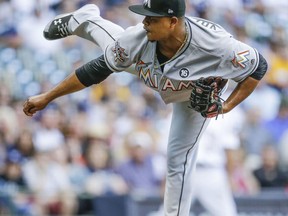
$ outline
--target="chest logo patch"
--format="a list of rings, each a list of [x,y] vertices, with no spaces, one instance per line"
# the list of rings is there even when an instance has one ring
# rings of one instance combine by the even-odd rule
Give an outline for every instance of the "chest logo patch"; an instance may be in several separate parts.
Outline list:
[[[151,62],[149,62],[145,63],[144,61],[140,60],[136,65],[136,69],[138,72],[140,68],[144,68],[147,67],[153,63]]]
[[[121,47],[118,41],[115,43],[115,47],[112,50],[115,56],[114,61],[117,62],[117,61],[124,62],[126,57],[129,56],[125,53],[125,49]]]
[[[180,77],[185,78],[187,78],[189,75],[189,70],[186,68],[182,68],[179,72]]]

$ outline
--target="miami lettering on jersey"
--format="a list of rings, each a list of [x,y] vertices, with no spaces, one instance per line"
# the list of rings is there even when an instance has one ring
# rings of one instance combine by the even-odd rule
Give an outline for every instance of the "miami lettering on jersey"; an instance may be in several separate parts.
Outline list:
[[[180,91],[184,89],[191,89],[193,85],[193,81],[189,81],[173,80],[161,75],[161,74],[156,73],[152,73],[153,69],[154,68],[148,67],[153,64],[150,62],[146,63],[141,60],[136,64],[136,69],[138,73],[139,78],[145,83],[145,85],[157,91],[165,91],[169,90],[176,91]],[[160,90],[159,87],[160,80],[162,84],[163,83],[160,87]]]

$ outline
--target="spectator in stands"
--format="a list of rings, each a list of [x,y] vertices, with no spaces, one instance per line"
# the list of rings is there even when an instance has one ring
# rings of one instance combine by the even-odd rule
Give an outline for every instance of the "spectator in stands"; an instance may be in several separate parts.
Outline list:
[[[280,168],[281,168],[288,173],[288,128],[283,135],[283,136],[280,142],[279,149],[279,158],[280,156],[279,160]]]
[[[85,137],[85,132],[87,131],[82,129],[87,127],[87,120],[88,116],[87,116],[86,112],[83,111],[79,109],[77,111],[72,114],[67,115],[65,119],[65,125],[63,129],[64,134],[67,148],[66,149],[69,153],[69,155],[71,163],[75,164],[79,164],[79,166],[84,166],[85,164],[83,156],[83,145]],[[71,107],[69,102],[69,105],[66,110],[68,111],[69,107]],[[73,115],[72,119],[70,117]]]
[[[111,154],[110,150],[107,144],[102,141],[96,140],[91,140],[88,145],[85,152],[85,158],[87,162],[87,166],[89,173],[84,183],[85,191],[87,193],[90,195],[95,196],[107,195],[111,194],[116,195],[122,195],[127,193],[128,189],[126,184],[122,177],[114,172],[111,166],[112,161]]]
[[[110,149],[105,141],[96,137],[89,137],[84,149],[84,158],[86,165],[84,172],[82,170],[81,175],[85,178],[78,179],[78,183],[82,185],[82,194],[87,196],[79,196],[79,208],[78,212],[82,214],[89,214],[96,210],[93,206],[93,202],[94,198],[104,196],[120,196],[124,195],[128,193],[128,188],[124,180],[121,176],[114,172],[112,165],[112,159]]]
[[[241,147],[239,148],[231,151],[229,160],[228,161],[227,167],[229,179],[233,194],[237,196],[240,195],[248,195],[255,194],[260,191],[259,190],[259,186],[257,181],[252,172],[252,170],[248,169],[245,163],[246,158],[246,154],[244,149]]]
[[[268,84],[276,88],[281,91],[282,90],[284,90],[288,88],[288,52],[287,37],[287,33],[284,32],[288,30],[286,29],[282,28],[278,28],[278,32],[282,31],[284,35],[286,41],[285,41],[278,39],[278,40],[273,37],[276,41],[271,41],[271,50],[268,58],[270,62],[269,67],[270,68],[267,74],[266,81]],[[277,32],[277,30],[274,31]]]
[[[263,0],[255,0],[245,9],[248,9],[246,13],[245,14],[245,30],[250,38],[251,38],[259,44],[262,43],[262,46],[268,44],[269,39],[272,37],[273,30],[270,23],[269,22],[268,12]],[[261,28],[255,28],[255,26],[261,26]]]
[[[261,151],[264,145],[268,142],[272,142],[272,140],[273,140],[271,135],[263,125],[263,118],[261,118],[261,114],[258,107],[252,107],[246,110],[245,122],[243,127],[241,131],[241,138],[247,161],[250,168],[254,169],[259,166],[261,159],[260,157]]]
[[[60,49],[62,44],[61,42],[57,42],[52,44],[43,38],[42,34],[43,28],[47,22],[51,19],[51,14],[47,13],[40,5],[41,4],[37,3],[31,7],[31,13],[27,14],[28,15],[22,16],[20,15],[18,24],[17,25],[17,31],[23,42],[22,46],[35,52],[43,53],[47,53],[49,54],[54,52],[55,54]],[[26,33],[29,32],[29,34]]]
[[[159,195],[161,183],[163,179],[157,178],[157,174],[155,172],[155,167],[153,159],[153,155],[151,153],[151,149],[153,142],[152,137],[148,133],[144,132],[133,131],[127,138],[127,147],[128,155],[127,160],[123,162],[117,167],[117,171],[125,180],[129,187],[131,193],[136,194],[140,196]]]
[[[4,136],[2,132],[0,130],[0,174],[2,174],[6,163],[6,156],[7,152],[6,151],[6,147],[4,141]]]
[[[10,146],[14,145],[18,135],[19,131],[19,126],[17,116],[15,111],[11,106],[12,96],[11,91],[5,83],[0,83],[0,132],[2,136],[3,140],[2,139],[2,144],[6,145],[7,149]]]
[[[274,145],[267,145],[263,147],[261,156],[262,162],[262,166],[257,169],[253,172],[261,187],[261,189],[274,189],[283,188],[287,186],[288,186],[288,178],[287,174],[280,169],[279,164],[278,158],[279,156],[277,150]]]
[[[264,82],[260,82],[258,87],[257,89],[251,97],[248,97],[246,101],[242,104],[248,114],[247,118],[248,122],[251,114],[252,116],[254,111],[255,113],[258,118],[258,123],[262,125],[263,121],[268,121],[275,118],[278,114],[281,101],[281,95],[278,90],[275,89],[275,88],[268,85]],[[262,101],[269,101],[269,103],[264,106],[263,105]]]
[[[66,170],[59,161],[55,160],[56,150],[66,144],[63,135],[58,131],[54,132],[54,130],[40,130],[39,126],[39,133],[33,137],[33,142],[35,149],[35,153],[33,157],[22,166],[24,178],[28,185],[29,190],[33,195],[35,201],[36,211],[36,215],[50,214],[63,215],[73,215],[75,210],[74,203],[75,205],[75,194],[72,189],[72,185]]]
[[[36,149],[42,151],[52,150],[64,144],[65,140],[63,132],[61,130],[61,125],[62,117],[58,109],[59,108],[57,108],[52,107],[47,110],[41,113],[39,124],[37,128],[38,129],[34,131],[33,136],[33,141]]]
[[[63,171],[63,174],[68,177],[71,191],[71,193],[66,195],[69,196],[66,200],[71,202],[67,202],[66,207],[66,208],[73,209],[73,212],[77,212],[79,209],[78,202],[78,198],[83,195],[83,181],[84,183],[86,176],[87,178],[86,171],[86,167],[82,164],[75,160],[71,160],[71,155],[69,150],[69,146],[65,143],[65,144],[58,147],[53,151],[53,155],[51,155],[51,159],[59,165]]]
[[[21,129],[17,140],[16,141],[15,146],[14,148],[18,150],[21,154],[23,158],[24,161],[27,160],[31,159],[33,157],[35,150],[35,148],[33,144],[32,133],[31,131],[25,128],[24,128],[22,129]]]
[[[280,142],[286,130],[287,132],[288,128],[288,95],[284,94],[283,93],[281,103],[279,109],[278,115],[275,118],[265,122],[264,125],[264,126],[267,130],[272,135],[273,139],[273,144],[278,148],[280,144]]]
[[[7,208],[10,215],[25,215],[30,216],[33,212],[33,207],[31,201],[30,196],[27,192],[27,185],[23,177],[22,168],[21,169],[22,157],[21,155],[15,148],[7,153],[6,163],[4,167],[4,172],[0,176],[0,209],[2,205],[2,207]]]
[[[11,3],[9,1],[5,0],[0,0],[0,21],[1,25],[0,30],[0,44],[4,44],[3,45],[8,47],[19,48],[22,43],[22,39],[19,36],[17,32],[15,20],[13,7]]]
[[[74,202],[74,198],[75,196],[71,187],[71,184],[68,177],[62,167],[58,163],[51,160],[51,152],[43,151],[37,151],[33,159],[26,163],[23,167],[24,178],[27,182],[29,190],[33,195],[37,209],[36,211],[36,215],[50,214],[63,215],[74,215],[74,206],[71,205],[71,202]]]

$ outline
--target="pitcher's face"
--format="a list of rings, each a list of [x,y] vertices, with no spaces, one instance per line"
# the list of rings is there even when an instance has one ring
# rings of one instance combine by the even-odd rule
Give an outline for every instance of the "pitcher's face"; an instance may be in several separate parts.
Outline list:
[[[169,17],[154,17],[146,16],[142,22],[144,25],[143,27],[146,31],[147,37],[149,41],[157,41],[168,38],[171,32],[174,28],[174,25],[172,21],[170,20],[173,18]]]

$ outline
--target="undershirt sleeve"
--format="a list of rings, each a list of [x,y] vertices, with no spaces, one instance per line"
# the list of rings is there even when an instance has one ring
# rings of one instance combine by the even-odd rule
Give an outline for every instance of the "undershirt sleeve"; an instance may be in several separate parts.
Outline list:
[[[96,59],[92,60],[84,65],[77,69],[76,70],[76,75],[79,80],[84,86],[88,87],[94,84],[97,84],[101,82],[106,79],[109,75],[113,73],[108,67],[104,59],[104,55],[102,55]]]
[[[259,52],[259,63],[257,68],[254,73],[253,73],[249,76],[257,80],[261,80],[267,71],[268,67],[268,65],[266,60]]]

